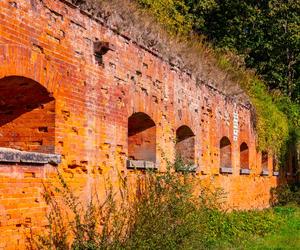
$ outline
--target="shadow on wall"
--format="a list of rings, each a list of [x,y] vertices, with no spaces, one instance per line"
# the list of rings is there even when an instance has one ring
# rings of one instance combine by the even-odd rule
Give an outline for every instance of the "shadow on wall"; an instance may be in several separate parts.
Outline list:
[[[16,76],[11,76],[0,79],[0,147],[5,147],[28,151],[32,151],[46,153],[54,153],[55,112],[55,100],[47,90],[46,88],[33,80],[24,77]]]

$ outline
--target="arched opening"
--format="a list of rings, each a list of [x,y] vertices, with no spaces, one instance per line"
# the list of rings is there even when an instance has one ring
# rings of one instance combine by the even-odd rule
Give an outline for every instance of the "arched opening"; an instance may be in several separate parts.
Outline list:
[[[0,79],[0,147],[6,147],[26,151],[46,153],[54,153],[55,115],[55,100],[47,90],[47,89],[35,81],[24,77],[16,76],[11,76]]]
[[[240,146],[240,168],[243,169],[249,169],[249,150],[248,146],[244,141]]]
[[[268,171],[268,153],[265,151],[262,152],[261,162],[261,166],[263,171]]]
[[[191,165],[195,163],[195,136],[192,130],[187,126],[183,125],[176,130],[176,146],[175,144],[176,156],[178,157],[182,160],[184,164],[188,164]]]
[[[220,164],[221,168],[230,168],[232,167],[231,156],[231,143],[228,137],[224,136],[220,141]]]
[[[130,160],[147,161],[156,162],[156,126],[153,120],[145,113],[140,112],[136,113],[129,117],[128,122],[128,157]]]

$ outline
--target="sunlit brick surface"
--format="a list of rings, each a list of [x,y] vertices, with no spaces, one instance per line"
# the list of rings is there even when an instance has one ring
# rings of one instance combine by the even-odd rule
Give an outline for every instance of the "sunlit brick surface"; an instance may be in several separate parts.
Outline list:
[[[191,76],[171,66],[125,37],[120,36],[76,9],[58,0],[1,0],[0,7],[0,146],[30,151],[62,154],[62,162],[58,168],[75,191],[81,194],[82,198],[87,198],[95,185],[100,193],[104,188],[103,179],[109,176],[113,185],[118,185],[118,174],[125,176],[134,176],[133,170],[126,169],[126,161],[128,156],[142,160],[156,161],[160,171],[164,171],[166,165],[164,159],[173,160],[175,156],[176,130],[183,125],[188,126],[195,135],[192,140],[182,146],[186,148],[187,158],[193,158],[197,167],[195,178],[205,185],[221,186],[228,194],[227,207],[240,209],[263,208],[269,206],[270,188],[277,184],[277,177],[272,177],[272,155],[262,160],[261,154],[256,151],[255,133],[252,127],[250,109],[204,83],[197,84]],[[25,236],[30,232],[29,228],[39,231],[45,224],[45,213],[46,207],[41,194],[43,190],[43,182],[50,182],[55,179],[55,167],[49,165],[37,166],[18,164],[0,163],[0,249],[25,249]],[[139,112],[144,113],[152,119],[155,125],[146,129],[147,133],[140,136],[136,133],[128,134],[128,118]],[[220,174],[220,140],[225,136],[231,141],[230,152],[224,151],[226,164],[232,166],[233,174]],[[114,51],[110,50],[102,57],[103,66],[95,59],[93,43],[97,40],[107,42],[114,46]],[[240,175],[240,168],[244,155],[240,156],[240,146],[244,141],[248,146],[250,175]],[[239,136],[234,141],[233,112],[238,113]],[[262,169],[262,161],[271,173],[266,177],[260,176]]]

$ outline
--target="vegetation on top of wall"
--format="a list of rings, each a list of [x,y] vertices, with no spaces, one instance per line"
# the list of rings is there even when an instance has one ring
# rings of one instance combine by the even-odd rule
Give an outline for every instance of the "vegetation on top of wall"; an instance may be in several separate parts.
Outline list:
[[[261,32],[261,26],[268,25],[274,27],[272,23],[274,17],[267,19],[266,14],[262,17],[255,14],[255,8],[249,3],[237,3],[231,0],[223,1],[207,0],[203,1],[185,0],[178,1],[189,8],[188,14],[186,8],[181,13],[193,24],[193,29],[200,33],[209,35],[210,40],[217,41],[219,48],[216,48],[211,51],[214,57],[217,58],[217,66],[221,68],[227,72],[232,80],[239,83],[246,92],[255,108],[256,114],[256,118],[255,125],[258,136],[258,150],[268,150],[278,155],[281,159],[285,156],[287,149],[287,145],[293,140],[299,140],[300,116],[300,108],[299,104],[292,102],[290,98],[280,91],[270,92],[265,82],[253,71],[246,69],[246,66],[254,67],[258,64],[261,70],[264,60],[260,58],[256,58],[249,53],[245,53],[247,48],[256,46],[256,50],[259,45],[249,44],[254,31],[244,34],[246,38],[242,39],[241,35],[244,31],[248,27],[245,23],[250,20],[254,23],[253,16],[259,21],[260,27],[255,27],[257,35]],[[297,74],[296,66],[300,62],[295,56],[297,52],[296,46],[288,52],[292,55],[290,61],[294,60],[296,63],[291,64],[293,73],[278,72],[278,68],[285,68],[279,65],[285,64],[285,59],[278,62],[278,57],[276,57],[276,48],[271,48],[273,55],[269,55],[268,58],[274,64],[274,60],[278,64],[268,68],[270,72],[266,72],[267,67],[263,67],[265,71],[257,71],[268,75],[263,77],[273,85],[275,80],[271,79],[271,75],[282,75],[282,81],[277,85],[283,89],[284,81],[290,82],[286,89],[296,89],[293,93],[294,99],[297,99]],[[136,0],[144,7],[146,1],[148,9],[156,16],[166,14],[157,8],[162,6],[164,1],[160,1],[160,6],[154,4],[155,0]],[[270,10],[275,16],[275,12],[286,12],[288,8],[295,12],[296,5],[292,3],[288,3],[285,5],[271,4]],[[257,39],[257,42],[265,46],[256,53],[263,53],[268,42],[274,45],[278,39],[271,39],[266,36],[264,39]],[[174,27],[170,27],[168,22],[163,23],[169,33],[174,34],[181,33],[181,29],[174,32]],[[228,47],[236,51],[235,48],[239,48],[243,52],[240,56],[226,49]],[[282,38],[286,37],[286,31],[280,32],[280,28],[273,32],[279,32]],[[290,45],[287,41],[285,45],[281,43],[282,49],[286,53],[286,47]],[[240,13],[237,11],[233,14],[230,9],[236,10],[245,8],[244,12]],[[182,35],[188,40],[193,39],[191,36],[185,36],[189,32],[185,31]],[[289,41],[296,35],[295,29],[291,35],[289,31]],[[295,16],[290,17],[295,27],[297,22]],[[231,15],[235,15],[232,22],[236,25],[229,24]],[[173,4],[169,9],[174,8],[178,10],[177,5]],[[293,75],[294,79],[288,79],[287,75]],[[230,39],[218,42],[223,37]],[[247,19],[244,15],[252,15],[252,16]],[[235,31],[226,33],[227,29]],[[243,49],[239,47],[238,44],[243,45]],[[243,58],[246,58],[248,63],[246,64]],[[210,46],[207,42],[204,46]],[[276,25],[280,22],[277,19]],[[156,17],[160,21],[161,17]],[[295,36],[293,40],[298,40]],[[226,47],[221,50],[220,47]],[[211,13],[215,13],[216,17]],[[249,63],[252,59],[252,64]],[[293,45],[298,44],[294,42]]]
[[[252,70],[247,69],[243,58],[226,49],[213,48],[203,35],[194,34],[194,30],[198,31],[205,28],[208,30],[207,23],[207,15],[220,6],[219,1],[213,0],[198,1],[188,0],[124,0],[120,1],[114,0],[110,1],[104,0],[83,0],[79,5],[93,15],[103,20],[107,25],[153,51],[171,64],[185,71],[190,72],[197,82],[212,85],[238,101],[248,104],[250,100],[254,107],[253,120],[258,136],[258,149],[270,151],[278,155],[283,155],[286,151],[286,146],[291,140],[292,134],[297,137],[298,133],[292,133],[299,130],[300,113],[296,111],[299,105],[293,103],[282,94],[279,98],[275,91],[273,95],[263,80]],[[286,111],[292,109],[292,113]]]
[[[257,114],[256,127],[258,135],[258,150],[269,150],[281,157],[285,155],[288,147],[291,143],[296,144],[300,137],[300,94],[299,90],[300,40],[299,32],[300,24],[299,15],[300,5],[299,1],[281,1],[267,0],[259,2],[247,1],[237,2],[233,0],[220,1],[216,0],[205,0],[201,1],[189,0],[178,0],[185,8],[177,9],[178,3],[171,5],[169,9],[175,8],[192,23],[194,31],[201,36],[205,35],[216,46],[211,52],[216,57],[218,66],[227,72],[233,80],[239,83],[249,96]],[[157,8],[162,7],[165,0],[159,2],[161,6],[154,4],[155,0],[135,0],[145,8],[145,1],[149,10],[156,16],[166,14]],[[163,22],[164,27],[172,34],[180,33],[180,29],[174,32],[174,27],[170,27],[169,22]],[[256,72],[246,69],[246,67],[255,68]],[[186,36],[187,32],[182,33],[188,40],[193,38]],[[159,22],[162,17],[157,17]]]

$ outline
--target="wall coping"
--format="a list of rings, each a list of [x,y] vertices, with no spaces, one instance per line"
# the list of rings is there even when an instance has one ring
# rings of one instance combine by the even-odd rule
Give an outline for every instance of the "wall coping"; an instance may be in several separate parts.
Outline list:
[[[61,161],[61,155],[55,154],[50,154],[34,152],[22,151],[14,149],[6,148],[1,148],[0,146],[0,163],[13,163],[34,164],[46,164],[57,165],[62,162]]]

